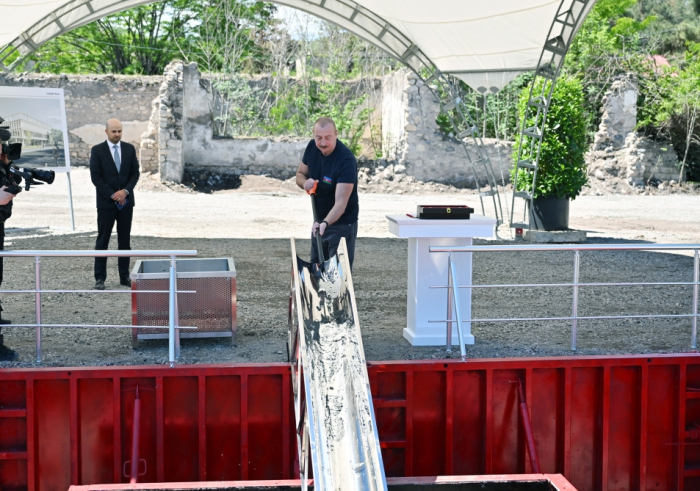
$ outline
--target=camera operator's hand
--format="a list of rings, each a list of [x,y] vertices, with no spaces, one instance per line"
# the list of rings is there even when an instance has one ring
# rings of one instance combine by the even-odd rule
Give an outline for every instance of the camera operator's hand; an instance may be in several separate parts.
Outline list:
[[[111,196],[112,199],[117,202],[121,205],[125,205],[125,200],[127,196],[127,192],[124,190],[119,190]]]
[[[15,195],[10,193],[6,191],[7,187],[3,185],[0,189],[0,205],[5,205],[9,203],[15,196]]]

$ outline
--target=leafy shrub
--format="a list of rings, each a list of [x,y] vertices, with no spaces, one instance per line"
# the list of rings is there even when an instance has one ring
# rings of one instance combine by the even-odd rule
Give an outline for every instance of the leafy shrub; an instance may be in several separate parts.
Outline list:
[[[684,60],[676,65],[658,69],[648,62],[644,65],[640,82],[642,90],[640,98],[641,103],[638,113],[638,128],[657,138],[670,140],[673,144],[681,165],[681,175],[685,170],[688,181],[700,181],[700,83],[700,43],[688,43]]]
[[[586,116],[584,108],[584,94],[580,80],[571,77],[561,76],[555,86],[545,125],[534,192],[534,197],[576,198],[587,183],[586,168],[584,157],[587,147]],[[532,182],[532,173],[521,168],[518,178],[518,191],[530,191]],[[523,121],[528,100],[529,88],[524,88],[521,92],[519,102],[519,120]],[[536,139],[526,137],[523,143],[523,156],[529,155],[532,146],[538,143]],[[521,142],[518,134],[514,147],[513,159],[517,159],[519,146]],[[534,92],[540,94],[542,89],[542,79],[538,79]],[[534,113],[526,123],[526,127],[534,126]],[[515,177],[513,168],[511,172],[511,180]]]

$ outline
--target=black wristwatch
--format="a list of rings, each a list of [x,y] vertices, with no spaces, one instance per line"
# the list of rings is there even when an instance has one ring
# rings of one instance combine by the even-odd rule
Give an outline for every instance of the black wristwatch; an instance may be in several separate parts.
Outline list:
[[[325,220],[324,220],[320,223],[325,223],[328,229],[329,225],[330,226],[328,222]]]

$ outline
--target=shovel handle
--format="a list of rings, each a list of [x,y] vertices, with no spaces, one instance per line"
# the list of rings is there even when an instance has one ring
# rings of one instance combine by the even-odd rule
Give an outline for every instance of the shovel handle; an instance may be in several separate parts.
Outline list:
[[[311,196],[312,208],[313,212],[314,222],[320,223],[317,211],[316,204],[316,192],[318,181],[315,181],[314,185],[311,190],[306,192]],[[319,261],[322,265],[325,261],[323,252],[322,241],[319,228],[315,235],[317,243],[317,248],[319,257]]]

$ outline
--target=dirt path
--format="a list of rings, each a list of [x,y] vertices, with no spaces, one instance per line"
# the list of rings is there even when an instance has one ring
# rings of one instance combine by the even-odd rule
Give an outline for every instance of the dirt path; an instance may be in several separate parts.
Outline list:
[[[250,178],[237,190],[206,194],[147,190],[154,188],[148,176],[144,176],[138,194],[133,229],[133,234],[158,237],[225,238],[307,238],[311,218],[309,198],[287,182],[261,177]],[[687,195],[646,196],[642,195],[612,196],[582,196],[571,202],[571,227],[588,230],[590,236],[669,243],[700,241],[700,196]],[[384,215],[414,213],[417,204],[442,204],[467,203],[479,211],[478,197],[471,191],[418,195],[374,194],[360,193],[361,213],[359,235],[363,237],[390,237]],[[70,225],[66,176],[59,173],[53,185],[34,188],[29,192],[24,192],[16,199],[14,214],[7,227],[46,227],[68,229]],[[94,203],[94,189],[86,168],[75,168],[71,174],[75,212],[76,231],[86,232],[95,230],[96,215]],[[503,196],[503,206],[510,208],[510,195]],[[509,231],[505,230],[500,234],[507,239]]]

